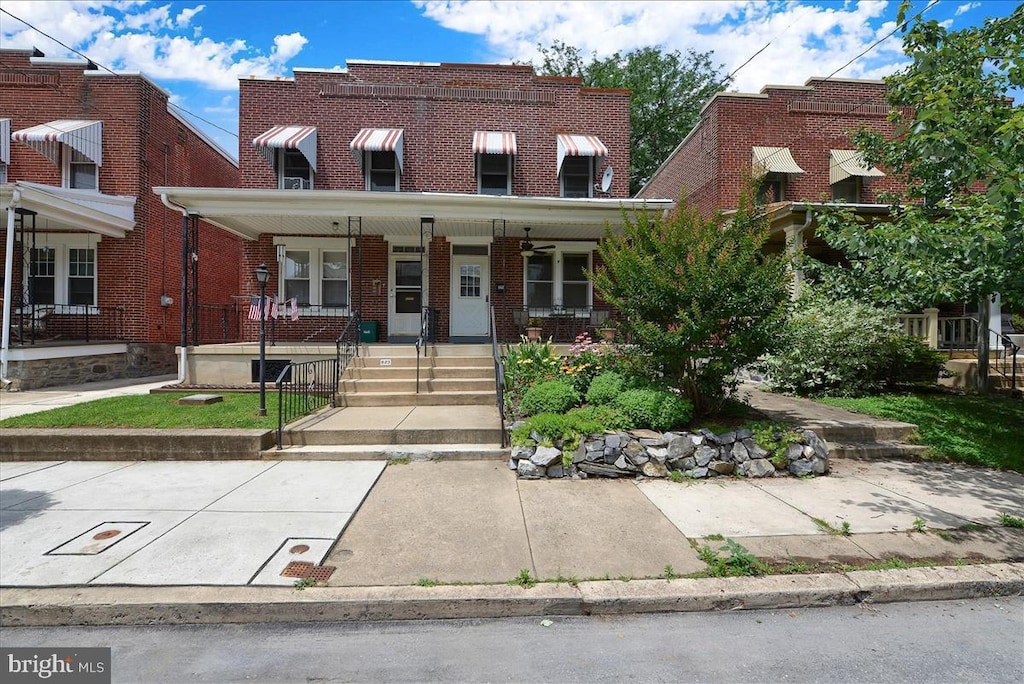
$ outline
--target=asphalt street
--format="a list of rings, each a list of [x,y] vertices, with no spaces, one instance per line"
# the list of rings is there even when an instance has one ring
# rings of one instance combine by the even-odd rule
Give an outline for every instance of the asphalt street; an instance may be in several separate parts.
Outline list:
[[[487,681],[538,682],[783,682],[1019,682],[1024,680],[1024,598],[1013,597],[824,608],[568,618],[535,618],[365,623],[328,623],[151,627],[72,627],[4,629],[4,646],[112,646],[113,681],[140,684],[190,682],[464,682]]]

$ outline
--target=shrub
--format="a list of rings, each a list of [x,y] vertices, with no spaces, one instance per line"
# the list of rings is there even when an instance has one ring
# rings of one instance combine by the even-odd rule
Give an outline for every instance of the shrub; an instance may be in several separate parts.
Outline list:
[[[662,431],[685,425],[693,417],[693,408],[690,402],[671,392],[663,389],[646,388],[626,390],[617,396],[612,405],[626,415],[635,426],[649,428]]]
[[[562,375],[572,383],[577,391],[582,395],[586,394],[593,378],[603,371],[608,370],[615,365],[619,351],[615,345],[601,344],[594,342],[588,333],[580,333],[570,347],[562,361],[561,370]]]
[[[794,313],[783,334],[784,344],[781,351],[767,357],[763,365],[772,389],[803,395],[860,395],[878,392],[891,382],[905,382],[914,377],[929,373],[933,382],[941,364],[941,357],[901,333],[897,326],[893,311],[850,299],[830,299],[808,287],[798,303]]]
[[[565,416],[569,428],[574,432],[580,434],[591,434],[600,433],[606,430],[626,430],[634,427],[631,421],[620,411],[610,406],[585,406],[569,411]]]
[[[505,391],[505,404],[512,414],[518,414],[520,402],[527,390],[539,380],[554,379],[558,374],[562,363],[550,342],[532,342],[523,338],[522,343],[507,346],[504,359]]]
[[[897,333],[889,340],[888,349],[889,364],[882,374],[888,386],[911,384],[934,384],[943,370],[945,357],[941,352],[929,348],[921,339]]]
[[[624,382],[623,378],[620,374],[613,372],[605,372],[598,375],[592,380],[589,388],[586,394],[586,399],[588,403],[600,406],[611,403],[623,390],[624,386]]]
[[[532,443],[534,433],[542,438],[542,444],[553,445],[559,442],[573,446],[581,436],[602,432],[606,430],[625,430],[633,427],[629,420],[620,412],[610,407],[600,407],[588,406],[571,410],[566,413],[542,413],[531,416],[512,431],[512,444],[521,445]]]
[[[578,404],[580,400],[579,394],[571,384],[562,380],[551,380],[536,383],[527,390],[520,403],[520,410],[526,415],[532,415],[540,413],[564,413]]]
[[[691,402],[671,392],[664,391],[662,402],[658,410],[655,422],[651,425],[652,429],[663,431],[686,426],[693,417],[693,406]]]
[[[542,443],[549,446],[554,445],[557,441],[569,439],[572,435],[567,425],[566,416],[560,413],[541,413],[532,416],[514,429],[512,433],[512,443],[516,446],[531,443],[535,439],[531,436],[535,433],[542,438]]]

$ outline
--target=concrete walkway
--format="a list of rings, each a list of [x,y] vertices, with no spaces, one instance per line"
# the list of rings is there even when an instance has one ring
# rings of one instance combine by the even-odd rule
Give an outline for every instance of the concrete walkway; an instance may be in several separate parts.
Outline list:
[[[147,394],[152,390],[176,381],[176,375],[166,375],[95,382],[66,386],[59,386],[19,392],[0,391],[0,420],[13,417],[110,397],[137,394]]]

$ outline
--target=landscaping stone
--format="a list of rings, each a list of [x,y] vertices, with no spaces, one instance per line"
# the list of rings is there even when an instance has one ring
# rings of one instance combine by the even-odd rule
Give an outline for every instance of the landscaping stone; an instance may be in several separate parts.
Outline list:
[[[664,464],[652,460],[642,464],[641,471],[645,477],[658,477],[660,478],[669,476],[669,472]]]
[[[696,456],[696,462],[699,467],[707,466],[710,461],[718,456],[718,450],[712,446],[703,445],[697,449]]]
[[[741,441],[751,439],[755,436],[752,430],[748,428],[741,428],[735,432],[736,440]]]
[[[752,459],[740,465],[739,471],[742,476],[756,478],[766,477],[775,473],[777,469],[766,459]]]
[[[562,454],[560,450],[554,447],[539,446],[529,460],[534,464],[540,467],[547,467],[557,462],[561,462]]]
[[[813,473],[813,460],[807,460],[801,459],[789,462],[788,471],[794,475],[799,476],[807,475]]]
[[[564,467],[560,464],[555,465],[547,467],[546,476],[549,478],[561,478],[565,476]]]
[[[705,467],[698,467],[684,473],[687,477],[695,478],[696,479],[708,477],[709,469]]]
[[[661,464],[665,464],[668,456],[668,448],[650,446],[647,449],[647,453],[650,459]]]
[[[668,449],[667,454],[669,459],[674,460],[685,458],[691,455],[695,449],[695,444],[687,435],[679,435],[672,438],[668,443]]]
[[[730,452],[731,459],[736,463],[741,463],[747,461],[750,457],[749,451],[743,442],[735,442],[732,446]]]
[[[734,463],[721,461],[712,461],[708,467],[709,471],[725,475],[732,474],[734,471],[736,466]]]
[[[517,469],[518,476],[525,479],[537,479],[546,476],[546,468],[541,468],[532,462],[531,460],[524,459],[519,461]]]

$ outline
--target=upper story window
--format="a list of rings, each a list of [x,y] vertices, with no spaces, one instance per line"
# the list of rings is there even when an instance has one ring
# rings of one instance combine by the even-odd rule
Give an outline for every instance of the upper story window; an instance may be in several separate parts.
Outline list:
[[[755,200],[757,204],[764,204],[783,201],[787,199],[787,187],[790,175],[805,173],[803,169],[798,165],[787,147],[773,147],[753,146],[752,151],[752,169],[755,174],[764,175],[758,188]]]
[[[477,190],[479,194],[496,195],[512,195],[512,175],[514,158],[517,153],[517,145],[516,134],[511,132],[483,131],[475,131],[473,139],[473,151],[476,156],[477,182]]]
[[[863,154],[856,150],[830,150],[830,180],[832,200],[854,203],[861,203],[864,187],[864,179],[869,178],[886,176],[883,172],[874,167],[868,167],[863,158]]]
[[[350,147],[353,157],[363,170],[365,189],[372,191],[399,191],[401,178],[403,171],[403,149],[404,129],[394,129],[364,128],[360,130],[350,143]]]
[[[558,173],[560,181],[560,194],[564,197],[591,197],[593,192],[594,178],[594,171],[608,154],[607,148],[596,136],[557,134]]]
[[[366,189],[372,191],[388,191],[395,192],[399,190],[400,184],[400,173],[397,158],[394,152],[384,151],[365,152],[367,159],[365,164],[366,184]]]
[[[85,120],[57,120],[14,132],[11,136],[11,140],[29,145],[48,158],[61,168],[62,182],[63,187],[90,190],[98,190],[99,185],[98,181],[99,169],[102,165],[102,122]]]
[[[266,160],[274,168],[278,189],[312,189],[316,170],[317,129],[312,126],[279,125],[272,128],[253,139],[253,145]]]
[[[786,174],[776,173],[767,173],[758,187],[756,199],[756,204],[766,204],[774,202],[780,202],[786,200]]]

